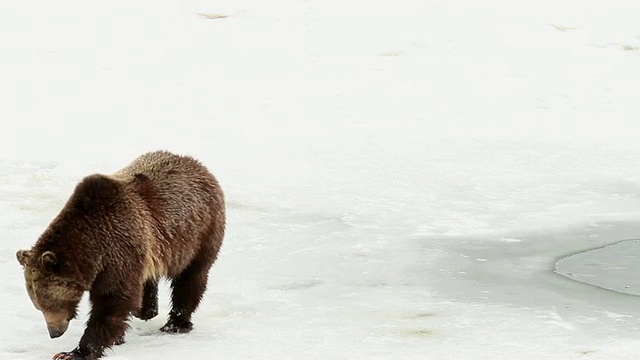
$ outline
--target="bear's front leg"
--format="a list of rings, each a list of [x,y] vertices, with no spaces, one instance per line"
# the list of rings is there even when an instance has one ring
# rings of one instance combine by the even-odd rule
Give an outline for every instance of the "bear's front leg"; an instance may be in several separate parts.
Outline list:
[[[127,326],[126,321],[135,303],[128,298],[122,295],[108,295],[95,296],[92,294],[90,298],[92,303],[91,314],[84,333],[77,348],[69,352],[64,352],[54,355],[53,359],[58,360],[94,360],[100,358],[105,350],[123,339]]]

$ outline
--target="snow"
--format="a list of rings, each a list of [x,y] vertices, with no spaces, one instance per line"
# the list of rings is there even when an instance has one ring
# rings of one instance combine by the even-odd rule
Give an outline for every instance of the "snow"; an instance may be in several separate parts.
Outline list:
[[[164,149],[196,156],[219,178],[228,198],[228,232],[205,299],[194,317],[195,329],[191,334],[172,336],[159,333],[167,310],[167,285],[161,287],[161,316],[148,322],[132,320],[126,343],[106,353],[113,360],[173,358],[286,359],[636,359],[640,318],[636,297],[612,291],[635,277],[638,246],[608,247],[595,261],[600,287],[575,281],[558,273],[578,272],[586,263],[570,255],[639,237],[640,151],[636,131],[640,105],[637,88],[640,33],[635,2],[619,0],[585,6],[584,2],[412,1],[381,2],[284,0],[192,1],[154,0],[96,2],[27,0],[0,3],[1,76],[0,187],[0,270],[6,276],[2,293],[0,359],[42,359],[77,346],[89,306],[83,301],[80,316],[61,339],[49,340],[42,317],[29,301],[14,252],[32,245],[63,205],[78,180],[92,172],[113,172],[147,150]],[[555,272],[555,264],[562,259],[576,262]],[[601,269],[622,266],[612,274]],[[617,284],[611,277],[626,276]],[[618,263],[620,252],[629,257]]]

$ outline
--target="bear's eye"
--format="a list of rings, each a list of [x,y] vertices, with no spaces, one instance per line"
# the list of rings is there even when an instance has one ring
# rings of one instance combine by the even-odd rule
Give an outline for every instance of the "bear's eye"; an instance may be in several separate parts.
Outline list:
[[[47,251],[42,254],[41,258],[41,262],[44,269],[49,273],[58,274],[60,271],[61,264],[56,254],[50,251]]]

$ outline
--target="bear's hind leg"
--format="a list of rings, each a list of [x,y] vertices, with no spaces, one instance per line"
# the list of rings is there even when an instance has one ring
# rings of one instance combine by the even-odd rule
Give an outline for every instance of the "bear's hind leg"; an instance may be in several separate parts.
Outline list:
[[[158,279],[150,279],[145,282],[143,294],[142,305],[139,311],[135,312],[133,315],[138,318],[142,320],[149,320],[153,318],[158,315]]]
[[[193,326],[191,319],[192,314],[196,309],[200,302],[206,289],[208,273],[213,261],[199,261],[196,258],[185,270],[172,280],[172,309],[169,314],[169,318],[166,324],[159,330],[169,333],[186,333],[192,330]]]

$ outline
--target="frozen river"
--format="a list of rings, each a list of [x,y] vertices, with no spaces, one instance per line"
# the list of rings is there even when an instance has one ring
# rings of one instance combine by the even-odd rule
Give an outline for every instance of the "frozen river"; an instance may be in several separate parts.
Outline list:
[[[172,337],[158,332],[167,311],[166,285],[161,290],[161,316],[148,322],[132,320],[126,343],[107,353],[107,359],[455,359],[635,359],[640,342],[640,305],[636,266],[640,252],[640,150],[634,130],[640,114],[637,67],[640,56],[640,30],[635,3],[620,1],[600,5],[543,1],[530,6],[468,1],[374,3],[326,1],[121,1],[99,3],[63,0],[10,2],[0,4],[0,38],[3,44],[0,152],[0,270],[6,278],[2,293],[0,359],[42,359],[77,346],[89,308],[86,301],[64,337],[50,341],[41,314],[29,303],[15,251],[31,246],[64,204],[77,182],[88,173],[112,173],[145,151],[163,149],[198,157],[219,179],[228,199],[228,232],[206,296],[194,317],[194,332]]]

